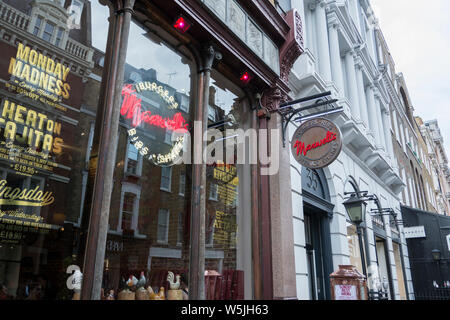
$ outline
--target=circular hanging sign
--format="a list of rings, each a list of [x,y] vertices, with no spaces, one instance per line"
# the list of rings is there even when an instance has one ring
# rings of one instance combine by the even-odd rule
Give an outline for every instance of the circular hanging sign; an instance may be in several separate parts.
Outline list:
[[[331,121],[321,118],[317,118],[303,123],[294,133],[291,144],[291,150],[294,157],[301,165],[311,169],[319,169],[327,166],[330,164],[337,158],[341,151],[342,147],[342,142],[341,133],[338,127]]]
[[[130,127],[128,133],[130,140],[141,156],[155,164],[161,166],[171,166],[178,163],[182,160],[182,154],[189,127],[187,122],[189,105],[178,104],[177,100],[184,101],[189,101],[189,97],[182,93],[177,92],[173,89],[165,87],[160,83],[146,81],[133,84],[125,84],[122,90],[122,102],[120,112],[122,121]]]

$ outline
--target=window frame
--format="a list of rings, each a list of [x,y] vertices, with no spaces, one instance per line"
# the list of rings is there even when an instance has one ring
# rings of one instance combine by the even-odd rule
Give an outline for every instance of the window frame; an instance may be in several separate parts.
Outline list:
[[[158,211],[157,227],[156,234],[156,239],[158,244],[168,244],[169,236],[168,238],[169,232],[170,224],[170,210],[168,209],[160,208]],[[164,225],[165,227],[165,238],[166,239],[162,240],[159,238],[160,234],[159,229],[161,225],[160,222],[160,214],[162,211],[166,211],[166,224]]]
[[[173,172],[172,167],[161,167],[161,175],[160,186],[160,190],[167,192],[171,192],[172,180],[172,176]],[[165,170],[169,170],[168,184],[168,188],[164,187],[163,184],[163,171]]]

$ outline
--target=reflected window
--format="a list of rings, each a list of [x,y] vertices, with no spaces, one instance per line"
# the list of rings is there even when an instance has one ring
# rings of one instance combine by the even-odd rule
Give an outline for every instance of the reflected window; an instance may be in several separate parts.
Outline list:
[[[218,199],[218,185],[214,183],[211,183],[210,188],[209,200],[212,200],[217,201]]]
[[[157,236],[157,241],[160,243],[167,243],[168,241],[169,221],[169,210],[165,209],[160,209],[158,213],[158,217]]]
[[[78,295],[67,286],[67,267],[76,266],[82,269],[85,255],[85,243],[90,214],[85,205],[91,200],[90,175],[95,175],[95,156],[90,154],[99,100],[103,69],[93,62],[105,52],[99,42],[106,43],[108,34],[90,26],[108,26],[109,8],[91,0],[92,9],[74,33],[66,34],[65,18],[60,9],[54,10],[63,0],[51,1],[8,1],[9,18],[2,20],[2,37],[16,41],[0,41],[0,51],[6,63],[0,64],[0,117],[3,124],[0,139],[0,220],[0,283],[5,284],[8,294],[15,300],[72,300]],[[123,195],[120,183],[115,195],[115,214],[111,228],[116,232],[122,228],[130,228],[137,208],[130,195]],[[28,195],[18,199],[5,198],[10,187],[17,194]],[[62,46],[66,36],[73,46]],[[118,218],[123,212],[123,221]],[[123,161],[120,166],[123,174]],[[57,48],[48,44],[57,44]]]
[[[179,195],[182,196],[186,195],[185,194],[186,182],[186,175],[183,171],[182,173],[180,173],[179,191]]]
[[[122,230],[132,230],[132,224],[134,212],[134,205],[136,196],[134,194],[130,193],[125,193],[124,196],[123,200],[122,215]]]
[[[184,221],[184,216],[183,212],[180,212],[178,215],[178,220],[177,237],[177,245],[181,245],[183,241],[183,230],[184,226],[183,219]]]
[[[170,167],[162,167],[161,170],[161,187],[160,185],[161,190],[167,191],[170,192],[171,190],[171,184],[172,168]]]
[[[134,144],[130,142],[128,146],[127,157],[127,163],[126,172],[132,174],[137,174],[138,164],[138,158],[139,156],[138,151],[134,145]]]
[[[49,22],[46,22],[44,30],[42,37],[44,40],[50,42],[53,35],[54,29],[55,29],[55,25]]]
[[[60,46],[62,39],[64,31],[62,28],[58,28],[57,34],[56,37],[55,45],[58,46]]]
[[[38,18],[37,16],[35,24],[33,31],[33,33],[35,36],[39,36],[37,35],[39,34],[42,22],[42,20],[39,16]]]

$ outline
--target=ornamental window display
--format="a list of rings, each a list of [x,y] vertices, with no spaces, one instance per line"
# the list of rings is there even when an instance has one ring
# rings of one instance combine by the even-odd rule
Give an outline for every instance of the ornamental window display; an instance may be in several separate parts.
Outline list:
[[[267,245],[260,251],[254,251],[255,235],[259,237],[258,201],[259,187],[256,170],[248,164],[215,162],[201,165],[179,161],[186,150],[193,149],[192,158],[203,154],[203,140],[194,131],[194,123],[220,131],[227,141],[236,137],[226,135],[226,131],[257,129],[254,96],[271,85],[268,78],[279,79],[279,49],[246,13],[253,30],[247,39],[260,35],[266,50],[258,55],[243,42],[233,44],[247,49],[257,68],[241,77],[241,63],[231,54],[222,56],[216,45],[203,46],[188,33],[200,26],[184,18],[173,24],[169,8],[176,4],[159,1],[157,6],[147,1],[106,1],[112,10],[95,0],[75,1],[69,6],[63,1],[1,0],[0,4],[2,33],[0,41],[0,235],[0,284],[5,287],[10,299],[45,300],[94,299],[117,300],[248,299],[271,295],[271,288],[260,285],[272,276],[269,272],[256,272],[268,256]],[[67,25],[52,25],[42,16],[44,12],[67,20]],[[228,145],[222,149],[234,160],[238,145]],[[27,17],[27,23],[21,24],[10,18],[14,15]],[[200,1],[197,5],[207,11],[209,1]],[[234,41],[236,35],[230,31],[228,37]],[[250,145],[244,152],[250,154]],[[255,72],[258,68],[267,73]]]

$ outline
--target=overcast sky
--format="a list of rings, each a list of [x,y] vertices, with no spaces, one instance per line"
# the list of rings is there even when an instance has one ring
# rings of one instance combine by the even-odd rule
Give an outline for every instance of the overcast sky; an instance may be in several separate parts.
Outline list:
[[[372,6],[379,21],[380,27],[385,37],[396,65],[396,73],[403,72],[416,116],[420,116],[424,121],[428,120],[437,119],[445,144],[447,156],[450,156],[450,24],[450,0],[430,0],[426,2],[417,0],[370,0]]]

